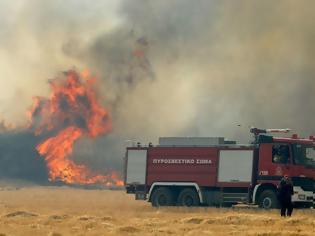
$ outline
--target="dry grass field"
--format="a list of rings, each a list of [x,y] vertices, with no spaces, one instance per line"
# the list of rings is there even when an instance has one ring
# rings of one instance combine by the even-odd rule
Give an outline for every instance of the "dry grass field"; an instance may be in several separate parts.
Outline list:
[[[258,209],[208,208],[177,208],[179,207],[154,209],[146,202],[134,200],[132,195],[128,195],[121,191],[99,190],[88,190],[64,187],[42,187],[31,186],[22,188],[8,187],[0,187],[0,236],[19,235],[48,235],[52,236],[69,235],[168,235],[257,235],[263,236],[272,235],[315,235],[315,210],[296,210],[293,217],[285,219],[279,217],[278,211],[266,211]]]

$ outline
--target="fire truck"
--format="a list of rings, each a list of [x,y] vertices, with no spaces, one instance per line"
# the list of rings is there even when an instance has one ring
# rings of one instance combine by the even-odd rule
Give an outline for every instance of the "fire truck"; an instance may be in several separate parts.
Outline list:
[[[225,206],[239,203],[256,204],[260,207],[266,209],[278,207],[277,188],[282,177],[286,174],[290,176],[294,186],[294,193],[292,200],[295,206],[311,207],[314,203],[315,195],[315,139],[313,135],[308,138],[301,138],[296,135],[281,137],[276,137],[271,133],[288,133],[290,129],[266,129],[250,128],[254,136],[254,140],[248,144],[239,144],[234,141],[228,141],[221,137],[165,137],[159,139],[159,144],[143,146],[139,143],[126,148],[124,185],[128,194],[135,194],[135,200],[148,200],[154,207],[165,206]]]

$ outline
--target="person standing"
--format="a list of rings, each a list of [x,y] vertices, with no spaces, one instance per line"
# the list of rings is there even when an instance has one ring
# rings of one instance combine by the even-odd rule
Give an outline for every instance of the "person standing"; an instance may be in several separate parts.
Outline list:
[[[291,216],[293,211],[292,196],[294,193],[293,188],[293,184],[291,180],[287,174],[281,179],[281,180],[278,187],[278,192],[279,202],[281,207],[281,211],[280,212],[282,217],[286,217],[286,216],[290,217]]]

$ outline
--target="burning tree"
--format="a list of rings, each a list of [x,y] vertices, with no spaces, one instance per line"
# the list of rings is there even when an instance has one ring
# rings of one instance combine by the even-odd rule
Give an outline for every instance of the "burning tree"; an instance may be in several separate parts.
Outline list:
[[[60,180],[66,183],[89,184],[116,185],[121,185],[124,183],[120,180],[118,172],[112,171],[106,175],[97,174],[92,172],[87,166],[76,164],[70,157],[73,151],[73,146],[76,140],[83,137],[92,138],[109,133],[112,128],[112,121],[109,113],[98,101],[94,87],[96,78],[90,76],[88,72],[80,74],[73,70],[68,70],[64,75],[50,81],[52,92],[49,98],[39,97],[35,97],[33,105],[30,112],[31,126],[36,135],[42,135],[48,137],[35,147],[39,153],[45,159],[49,173],[49,180],[52,181]]]

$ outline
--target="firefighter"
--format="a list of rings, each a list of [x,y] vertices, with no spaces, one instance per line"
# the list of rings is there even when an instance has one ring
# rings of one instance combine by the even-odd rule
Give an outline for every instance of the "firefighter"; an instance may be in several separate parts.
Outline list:
[[[291,216],[293,211],[292,196],[294,194],[293,189],[293,185],[291,180],[287,174],[285,174],[283,178],[282,178],[278,187],[278,195],[279,201],[281,208],[281,216],[284,217],[288,216],[289,217]]]

